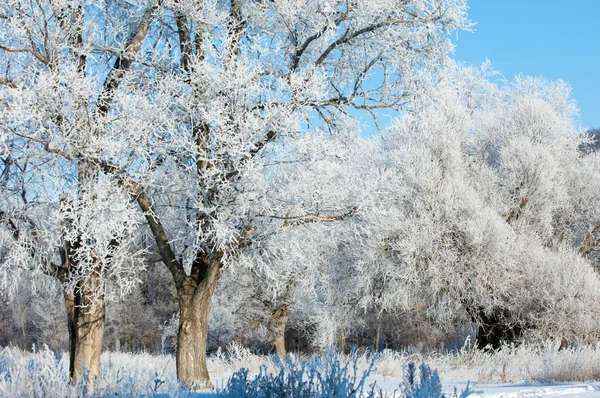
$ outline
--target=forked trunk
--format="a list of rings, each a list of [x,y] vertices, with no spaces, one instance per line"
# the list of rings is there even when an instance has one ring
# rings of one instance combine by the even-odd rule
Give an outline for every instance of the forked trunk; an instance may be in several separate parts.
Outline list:
[[[287,322],[289,318],[289,306],[286,304],[282,304],[277,308],[270,321],[268,326],[270,333],[273,337],[273,344],[276,352],[280,357],[285,358],[287,354],[286,348],[285,337],[285,333]]]
[[[208,319],[212,297],[220,274],[220,265],[219,260],[214,260],[208,264],[203,277],[199,275],[200,283],[196,283],[193,277],[188,276],[178,292],[179,298],[180,316],[176,354],[177,378],[191,388],[202,388],[212,386],[206,360],[206,354],[208,331]]]
[[[93,276],[83,282],[73,291],[64,293],[68,321],[70,358],[69,367],[70,376],[73,381],[77,381],[86,372],[90,380],[94,379],[99,373],[105,321],[105,303],[102,295],[92,295],[99,289],[97,276]]]

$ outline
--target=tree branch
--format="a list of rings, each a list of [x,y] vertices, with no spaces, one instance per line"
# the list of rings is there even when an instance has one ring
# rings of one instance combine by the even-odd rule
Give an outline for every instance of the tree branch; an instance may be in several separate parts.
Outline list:
[[[40,261],[42,265],[42,271],[47,275],[55,277],[64,284],[68,279],[69,273],[68,266],[68,262],[67,258],[62,264],[58,265],[44,257],[40,257]],[[0,221],[5,221],[8,229],[11,234],[13,239],[17,242],[20,242],[21,238],[21,233],[16,224],[4,211],[0,210]],[[34,241],[37,241],[37,233],[35,232],[36,228],[33,222],[28,219],[22,218],[22,221],[28,224],[31,228]],[[27,247],[29,254],[32,259],[35,259],[37,255],[36,244],[29,244]]]
[[[176,258],[172,248],[165,229],[159,217],[158,217],[153,203],[142,185],[134,179],[125,171],[119,167],[105,160],[92,158],[85,158],[79,154],[71,154],[61,150],[46,147],[46,151],[58,154],[70,160],[84,160],[99,167],[103,172],[116,178],[125,189],[136,201],[144,214],[152,233],[156,243],[162,260],[172,274],[178,289],[183,283],[186,276],[183,266]]]
[[[597,242],[593,241],[594,235],[598,232],[600,232],[600,224],[597,224],[592,230],[586,237],[583,242],[578,251],[581,256],[586,256],[593,252],[598,251]]]
[[[27,48],[23,47],[17,48],[11,48],[0,45],[0,50],[11,53],[28,53],[33,55],[41,62],[46,65],[48,65],[49,61],[44,55],[40,53],[37,49],[33,48]]]
[[[104,83],[102,90],[98,98],[95,115],[95,118],[101,118],[106,116],[117,90],[127,71],[131,66],[137,53],[139,51],[153,19],[153,13],[158,7],[161,1],[155,1],[154,5],[148,8],[137,28],[130,37],[122,54],[116,60]]]
[[[136,201],[143,212],[156,242],[161,259],[171,273],[178,288],[183,285],[186,275],[181,262],[176,259],[165,229],[160,219],[157,215],[155,207],[147,193],[141,184],[136,181],[123,170],[105,161],[96,161],[105,173],[115,176],[122,185],[127,191]]]
[[[175,18],[178,32],[180,50],[181,54],[181,65],[183,70],[189,75],[191,72],[192,48],[191,35],[189,24],[187,17],[183,14],[180,11],[175,12]]]
[[[309,223],[322,222],[331,222],[342,221],[352,217],[357,213],[356,206],[344,213],[339,215],[328,215],[322,216],[318,211],[313,213],[309,213],[301,216],[296,216],[292,217],[288,216],[264,215],[262,217],[267,217],[275,219],[280,219],[284,220],[284,225],[283,223],[282,228],[301,225]]]
[[[319,38],[328,30],[329,26],[330,25],[326,26],[320,31],[308,37],[300,47],[295,50],[294,56],[292,60],[290,71],[293,71],[297,69],[302,56],[308,48],[311,43]],[[347,17],[347,13],[343,13],[334,23],[335,27],[338,27]]]
[[[6,79],[0,79],[0,85],[2,85],[15,89],[19,88],[18,87],[15,83],[10,80]]]

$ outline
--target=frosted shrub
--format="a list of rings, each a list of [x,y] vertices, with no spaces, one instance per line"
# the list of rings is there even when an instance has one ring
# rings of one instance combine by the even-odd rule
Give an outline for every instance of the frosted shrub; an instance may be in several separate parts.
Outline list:
[[[252,398],[287,397],[375,397],[375,385],[369,390],[365,384],[366,379],[373,369],[374,360],[371,360],[370,366],[359,376],[358,367],[358,358],[355,354],[349,361],[342,361],[337,355],[330,353],[321,358],[317,357],[314,361],[306,362],[291,361],[285,364],[280,364],[278,373],[270,374],[264,366],[260,368],[259,374],[251,378],[247,369],[241,369],[231,377],[226,387],[220,394],[224,397],[243,397]]]
[[[446,395],[442,393],[442,385],[437,370],[431,371],[430,367],[423,363],[419,366],[419,375],[417,375],[415,363],[411,361],[408,365],[406,370],[403,388],[406,398],[415,398],[446,397]],[[449,397],[451,398],[465,398],[473,392],[469,389],[469,383],[467,383],[467,388],[458,395],[456,388],[454,390],[454,394]]]
[[[412,361],[408,364],[403,383],[399,386],[400,396],[395,392],[390,394],[377,389],[376,381],[368,385],[367,380],[376,369],[375,365],[379,359],[377,355],[371,357],[352,355],[350,359],[342,360],[338,354],[329,353],[322,357],[318,357],[310,362],[299,362],[295,360],[279,365],[278,373],[269,373],[266,367],[262,366],[257,376],[251,377],[247,369],[241,369],[232,375],[225,389],[220,392],[221,396],[235,398],[241,397],[249,398],[302,397],[373,397],[440,398],[447,397],[442,392],[442,386],[437,370],[431,371],[430,367],[423,363],[418,370]],[[472,392],[468,388],[459,395],[455,390],[451,398],[464,398]],[[366,358],[369,362],[368,367],[360,373],[359,369]]]
[[[76,384],[70,383],[68,368],[68,354],[55,354],[46,347],[38,352],[26,353],[18,349],[4,348],[0,353],[0,397],[42,397],[123,396],[154,395],[158,393],[168,393],[172,396],[185,395],[186,391],[177,381],[172,357],[164,356],[152,356],[145,354],[118,354],[107,353],[102,355],[102,364],[99,376],[90,383],[85,370]]]
[[[68,376],[67,363],[46,348],[40,352],[25,354],[17,349],[4,348],[0,353],[0,396],[73,396],[76,388],[68,386]]]
[[[600,380],[600,353],[597,346],[579,346],[560,349],[560,345],[557,343],[551,345],[542,351],[535,367],[529,369],[529,376],[532,381],[542,383]]]

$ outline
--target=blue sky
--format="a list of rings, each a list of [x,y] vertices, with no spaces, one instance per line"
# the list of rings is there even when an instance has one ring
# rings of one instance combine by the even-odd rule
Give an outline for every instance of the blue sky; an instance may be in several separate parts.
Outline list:
[[[508,80],[519,74],[566,80],[572,87],[572,94],[580,109],[581,127],[600,128],[600,0],[468,0],[470,20],[477,23],[474,33],[460,32],[454,39],[456,50],[454,58],[467,64],[477,65],[489,59],[496,70],[501,72]]]

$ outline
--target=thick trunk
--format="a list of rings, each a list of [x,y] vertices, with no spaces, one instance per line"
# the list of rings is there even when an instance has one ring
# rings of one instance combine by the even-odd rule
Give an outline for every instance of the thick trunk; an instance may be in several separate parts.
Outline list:
[[[289,318],[289,306],[286,304],[282,304],[277,308],[270,321],[268,327],[271,334],[273,338],[273,344],[276,352],[280,357],[285,358],[287,354],[286,348],[285,337],[285,333],[287,322]]]
[[[192,277],[188,276],[178,291],[180,312],[180,317],[176,355],[177,378],[191,388],[198,388],[211,387],[211,383],[206,360],[206,352],[208,332],[208,318],[212,296],[220,275],[220,258],[206,263],[207,267],[202,273],[194,278],[194,269],[192,269]],[[201,282],[196,284],[195,279]]]
[[[104,303],[102,299],[102,303],[96,303],[93,307],[80,308],[79,312],[77,328],[77,341],[75,346],[74,365],[74,370],[75,378],[83,374],[85,368],[89,373],[90,380],[96,377],[99,373],[105,321],[105,316]]]
[[[92,277],[81,284],[73,291],[64,293],[68,321],[70,358],[69,367],[70,376],[73,381],[77,381],[83,374],[87,374],[90,381],[99,374],[105,321],[105,307],[104,298],[100,295],[91,296],[97,291],[99,282],[97,277]]]
[[[184,299],[180,299],[180,317],[176,355],[177,378],[192,388],[204,387],[210,385],[210,377],[208,371],[206,360],[206,352],[208,328],[208,316],[212,294],[210,295],[201,295],[201,297],[191,297]]]

